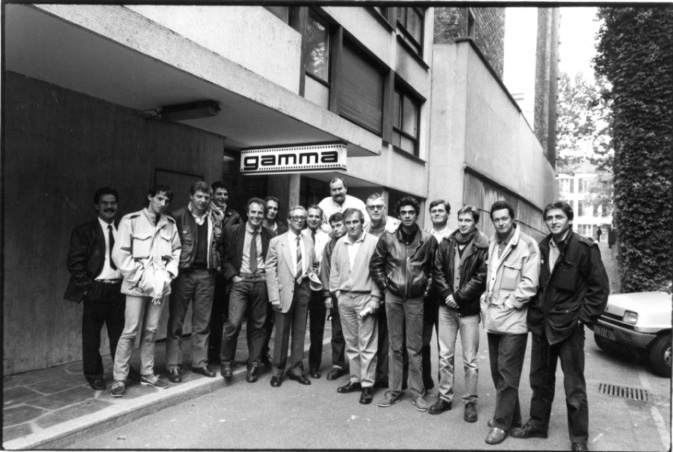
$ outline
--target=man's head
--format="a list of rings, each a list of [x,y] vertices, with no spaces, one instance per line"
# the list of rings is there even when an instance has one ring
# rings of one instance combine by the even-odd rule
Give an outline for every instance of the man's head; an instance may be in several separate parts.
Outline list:
[[[476,207],[471,205],[466,205],[459,210],[457,214],[458,220],[458,228],[461,234],[465,235],[470,233],[475,228],[479,221],[480,213]]]
[[[165,185],[156,185],[148,190],[148,209],[152,214],[158,215],[164,213],[168,207],[173,196],[173,193],[169,186]]]
[[[274,196],[268,196],[265,198],[266,210],[266,219],[270,221],[275,221],[278,215],[279,211],[279,199]]]
[[[340,205],[345,201],[345,197],[347,193],[347,186],[345,181],[341,176],[336,176],[331,179],[329,184],[330,188],[330,193],[332,197],[333,201]]]
[[[262,199],[257,197],[253,197],[248,200],[247,205],[247,221],[250,226],[254,229],[259,228],[264,218],[265,214],[265,203]]]
[[[343,214],[340,212],[336,212],[330,216],[329,221],[332,230],[332,234],[334,238],[341,238],[346,232],[346,230],[343,218]]]
[[[229,189],[225,182],[221,181],[216,181],[211,184],[213,201],[218,207],[223,208],[225,207],[228,201],[229,195]]]
[[[364,223],[364,215],[359,209],[351,208],[347,208],[343,213],[343,217],[346,229],[347,229],[349,238],[353,241],[358,240],[362,236]]]
[[[304,227],[306,223],[307,213],[306,209],[300,205],[296,205],[291,208],[288,214],[288,226],[291,231],[296,234],[299,234]]]
[[[118,208],[118,202],[119,196],[117,191],[109,187],[100,187],[94,194],[94,208],[99,218],[107,223],[111,223],[115,218]]]
[[[314,204],[311,204],[307,209],[307,223],[309,229],[315,231],[319,228],[322,221],[323,213],[321,208]]]
[[[508,201],[497,201],[492,205],[490,213],[491,219],[498,235],[502,238],[508,237],[514,227],[515,214],[513,206]]]
[[[367,198],[366,203],[367,212],[369,216],[371,221],[374,225],[378,225],[387,215],[387,208],[386,203],[382,194],[380,193],[375,193]]]
[[[401,221],[402,227],[407,228],[411,227],[417,220],[420,209],[420,203],[413,197],[409,196],[405,196],[398,201],[395,206],[395,212]]]
[[[543,212],[543,217],[551,234],[553,235],[554,239],[558,239],[561,240],[567,231],[571,230],[574,217],[574,213],[572,207],[567,202],[561,201],[555,201],[546,206]]]
[[[198,181],[191,186],[190,191],[190,201],[194,210],[200,215],[208,208],[210,201],[212,193],[212,189],[206,182],[202,181]]]
[[[431,215],[431,220],[434,226],[439,227],[445,227],[448,221],[449,216],[451,208],[449,203],[442,199],[438,199],[431,202],[429,206],[429,211]]]

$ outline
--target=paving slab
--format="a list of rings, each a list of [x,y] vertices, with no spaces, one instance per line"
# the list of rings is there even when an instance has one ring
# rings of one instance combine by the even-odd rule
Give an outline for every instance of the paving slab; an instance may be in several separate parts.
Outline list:
[[[47,410],[29,405],[21,405],[4,410],[3,411],[3,430],[5,426],[12,426],[26,422],[27,422],[40,416],[47,412]]]
[[[3,390],[3,407],[6,408],[24,403],[33,400],[37,398],[43,397],[43,394],[36,391],[32,389],[22,386],[17,386],[7,389]]]

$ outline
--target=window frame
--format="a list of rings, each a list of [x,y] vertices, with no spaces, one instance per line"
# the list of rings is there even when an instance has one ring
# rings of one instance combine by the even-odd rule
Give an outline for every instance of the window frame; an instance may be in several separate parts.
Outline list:
[[[416,94],[398,80],[396,79],[393,90],[393,98],[391,101],[391,116],[392,130],[391,143],[394,149],[400,152],[419,159],[420,151],[421,117],[422,110],[422,106],[425,101],[422,97]],[[414,137],[407,132],[400,128],[402,126],[404,111],[404,98],[410,99],[410,103],[416,107],[416,125],[417,137]],[[398,133],[403,138],[408,139],[414,143],[414,149],[413,153],[395,144]],[[394,112],[395,99],[399,97],[399,113]],[[399,124],[394,123],[397,114]]]
[[[403,36],[403,41],[411,51],[422,58],[424,54],[425,24],[425,8],[413,6],[408,7],[398,7],[395,16],[396,29]],[[408,23],[409,12],[410,10],[414,12],[419,16],[420,28],[420,41],[417,40],[409,30]],[[400,20],[400,11],[404,11],[403,17],[403,21]]]
[[[304,63],[303,71],[305,75],[320,83],[331,90],[332,84],[333,46],[333,27],[331,23],[320,15],[315,9],[309,8],[307,15],[307,23],[306,27],[308,30],[308,23],[311,18],[315,19],[315,21],[325,27],[326,32],[325,34],[327,39],[326,48],[328,49],[327,66],[327,80],[324,80],[310,72],[307,67],[306,60]],[[308,60],[308,49],[306,49],[306,57]]]

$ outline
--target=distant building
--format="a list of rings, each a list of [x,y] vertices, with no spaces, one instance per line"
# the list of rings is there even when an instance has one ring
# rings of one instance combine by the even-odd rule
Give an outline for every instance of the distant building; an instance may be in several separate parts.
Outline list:
[[[590,192],[589,188],[596,175],[591,173],[579,173],[574,175],[560,174],[557,178],[559,189],[559,195],[561,199],[566,201],[572,206],[575,218],[573,223],[575,232],[587,237],[596,238],[598,228],[602,229],[602,240],[607,241],[609,227],[612,223],[612,213],[608,206],[600,205],[596,205],[588,199]]]

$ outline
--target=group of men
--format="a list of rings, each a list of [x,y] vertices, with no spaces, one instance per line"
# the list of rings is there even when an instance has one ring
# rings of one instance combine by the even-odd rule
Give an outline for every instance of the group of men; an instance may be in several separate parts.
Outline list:
[[[364,202],[347,194],[346,181],[337,175],[330,182],[331,195],[316,205],[289,207],[286,225],[277,218],[281,202],[274,197],[248,199],[245,220],[227,205],[229,191],[225,184],[198,182],[191,187],[188,205],[166,215],[172,195],[170,188],[158,185],[149,190],[147,208],[127,215],[116,225],[119,193],[104,186],[93,195],[97,219],[77,227],[72,234],[68,262],[71,278],[64,298],[84,304],[82,339],[84,375],[94,390],[104,389],[102,360],[99,351],[101,326],[106,323],[114,366],[111,396],[123,396],[129,379],[160,388],[169,386],[154,373],[154,341],[165,299],[169,305],[166,367],[170,383],[181,383],[183,327],[187,310],[192,304],[191,371],[214,378],[209,362],[218,361],[225,382],[232,378],[239,333],[245,320],[248,350],[246,382],[256,383],[262,368],[271,369],[271,386],[280,387],[285,376],[307,386],[320,375],[325,318],[331,318],[332,365],[326,379],[335,380],[348,373],[348,383],[337,387],[337,393],[360,392],[359,403],[371,404],[375,388],[386,388],[378,407],[389,407],[399,401],[407,388],[416,410],[437,414],[453,409],[455,341],[460,334],[465,378],[462,398],[465,422],[477,422],[479,324],[486,328],[491,372],[497,395],[486,443],[499,444],[509,435],[520,438],[546,437],[554,394],[556,363],[561,360],[572,450],[588,450],[588,406],[584,376],[584,327],[593,325],[607,303],[608,281],[596,243],[572,232],[573,210],[565,201],[548,204],[542,215],[551,233],[538,244],[517,225],[514,208],[507,201],[496,201],[489,211],[496,232],[489,240],[477,227],[481,216],[478,208],[467,204],[457,212],[458,228],[452,232],[448,225],[450,204],[440,199],[428,204],[432,228],[419,228],[420,203],[410,195],[399,199],[394,208],[395,218],[388,216],[384,196],[375,193]],[[529,421],[522,423],[518,392],[529,330],[532,334],[530,382],[533,392]],[[435,331],[439,348],[438,399],[429,405],[424,396],[434,385],[431,369],[431,339]],[[130,368],[131,351],[140,331],[140,372]],[[308,322],[310,341],[307,376],[303,366],[304,342]],[[273,334],[273,357],[269,356],[269,341]]]

